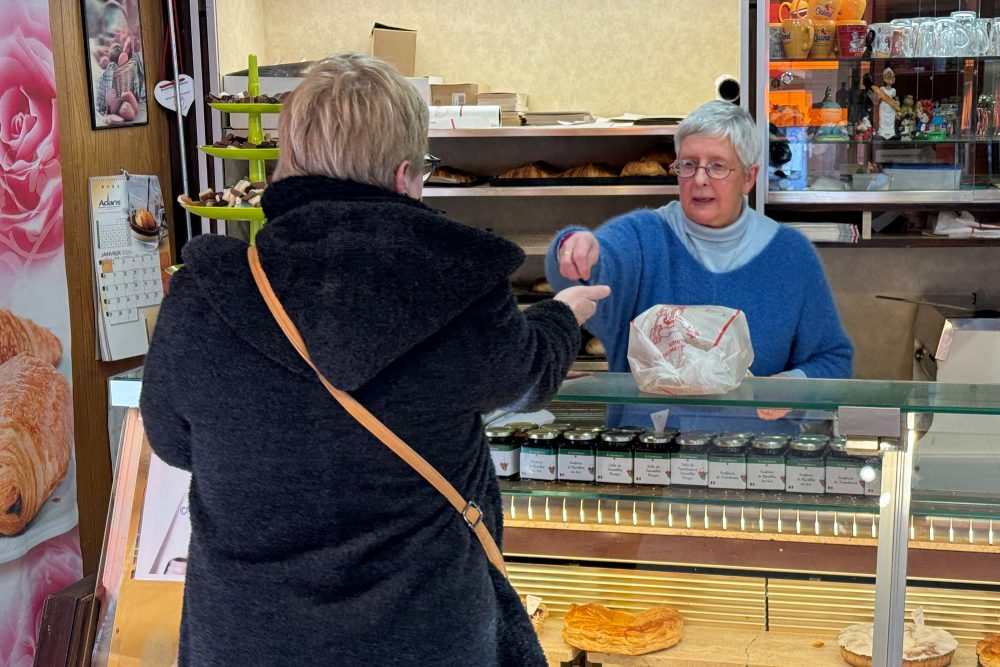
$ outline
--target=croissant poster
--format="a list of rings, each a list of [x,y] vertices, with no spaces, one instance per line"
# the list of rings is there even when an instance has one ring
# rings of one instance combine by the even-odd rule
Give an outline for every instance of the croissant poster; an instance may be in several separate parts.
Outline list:
[[[0,665],[19,667],[32,665],[44,597],[81,578],[82,572],[78,533],[73,438],[68,297],[64,258],[62,189],[51,34],[47,0],[0,0],[4,28],[0,33],[0,245]]]

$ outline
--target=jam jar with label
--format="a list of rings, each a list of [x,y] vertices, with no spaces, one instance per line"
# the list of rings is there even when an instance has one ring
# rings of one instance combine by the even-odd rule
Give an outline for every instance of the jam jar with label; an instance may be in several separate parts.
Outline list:
[[[751,443],[746,435],[741,433],[727,433],[715,437],[709,447],[708,458],[708,488],[743,490],[747,489],[747,470],[746,455]]]
[[[527,442],[521,446],[520,463],[520,479],[530,479],[552,481],[557,480],[557,458],[560,435],[557,431],[541,428],[537,428],[526,432]]]
[[[636,484],[649,485],[669,485],[671,470],[671,453],[675,446],[674,439],[679,431],[668,428],[661,432],[648,432],[640,435],[634,451],[634,480]]]
[[[671,484],[678,486],[695,486],[708,487],[708,453],[710,442],[715,436],[714,432],[703,430],[693,430],[679,433],[675,438],[676,447],[671,456]]]
[[[791,442],[786,459],[786,491],[800,493],[821,494],[825,492],[825,463],[824,458],[826,447],[827,438],[823,436],[808,436],[802,435],[794,437]]]
[[[846,442],[846,438],[836,437],[830,440],[828,453],[826,459],[826,491],[831,494],[854,495],[864,495],[866,483],[862,478],[861,471],[865,464],[865,458],[848,454]]]
[[[489,427],[485,430],[492,459],[498,479],[511,479],[518,476],[520,460],[520,445],[513,440],[513,430],[506,426],[499,426],[495,427]]]
[[[601,434],[596,454],[596,481],[602,483],[633,484],[633,455],[632,448],[633,436],[629,433],[610,431]]]
[[[766,490],[785,491],[786,469],[785,459],[789,438],[783,435],[761,435],[754,438],[750,450],[747,455],[747,488],[754,490]]]
[[[598,440],[598,435],[592,432],[583,430],[570,430],[563,433],[558,455],[558,481],[594,482],[596,478],[596,447]]]

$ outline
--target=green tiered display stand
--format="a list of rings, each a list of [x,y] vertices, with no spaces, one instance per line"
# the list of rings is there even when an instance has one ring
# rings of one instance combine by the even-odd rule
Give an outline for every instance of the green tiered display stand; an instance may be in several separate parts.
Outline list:
[[[199,150],[211,156],[222,159],[245,160],[248,164],[248,177],[251,182],[265,182],[265,161],[277,159],[279,155],[279,148],[245,149],[231,147],[199,146]],[[188,205],[184,206],[190,213],[206,218],[228,220],[245,220],[250,222],[250,243],[254,244],[256,236],[265,223],[264,211],[260,208]],[[248,142],[255,144],[263,143],[264,137],[261,115],[266,114],[280,113],[282,104],[234,103],[210,103],[210,106],[225,113],[245,113],[249,116],[248,129]],[[250,54],[248,58],[248,92],[251,97],[260,96],[260,87],[256,54]]]

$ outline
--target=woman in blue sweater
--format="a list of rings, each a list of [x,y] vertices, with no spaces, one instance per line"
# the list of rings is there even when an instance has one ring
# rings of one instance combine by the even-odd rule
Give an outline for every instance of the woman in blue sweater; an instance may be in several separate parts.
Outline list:
[[[851,376],[853,348],[842,327],[820,262],[810,242],[798,232],[755,212],[746,200],[758,173],[761,144],[751,116],[733,104],[715,101],[700,106],[679,125],[674,140],[678,158],[673,166],[679,181],[680,199],[658,209],[639,209],[607,222],[593,233],[581,227],[570,227],[556,234],[546,258],[546,277],[556,291],[575,284],[609,284],[612,296],[598,304],[597,313],[585,326],[604,343],[611,371],[627,372],[628,325],[634,317],[656,304],[695,305],[721,305],[745,311],[756,355],[750,370],[756,376],[846,378]],[[683,428],[719,426],[715,415],[700,419],[678,414],[669,421]],[[608,419],[612,423],[635,420],[614,407]],[[776,423],[769,427],[757,421],[755,430],[789,430]],[[781,411],[762,411],[764,419],[780,417]]]

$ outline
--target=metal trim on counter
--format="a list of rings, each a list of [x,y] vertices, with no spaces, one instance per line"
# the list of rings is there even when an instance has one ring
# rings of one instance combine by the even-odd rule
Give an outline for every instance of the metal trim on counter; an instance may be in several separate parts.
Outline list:
[[[628,125],[607,127],[553,126],[529,126],[471,129],[429,129],[429,138],[436,139],[454,138],[531,137],[596,137],[609,136],[613,137],[632,136],[673,136],[678,125],[644,125],[640,126]]]

